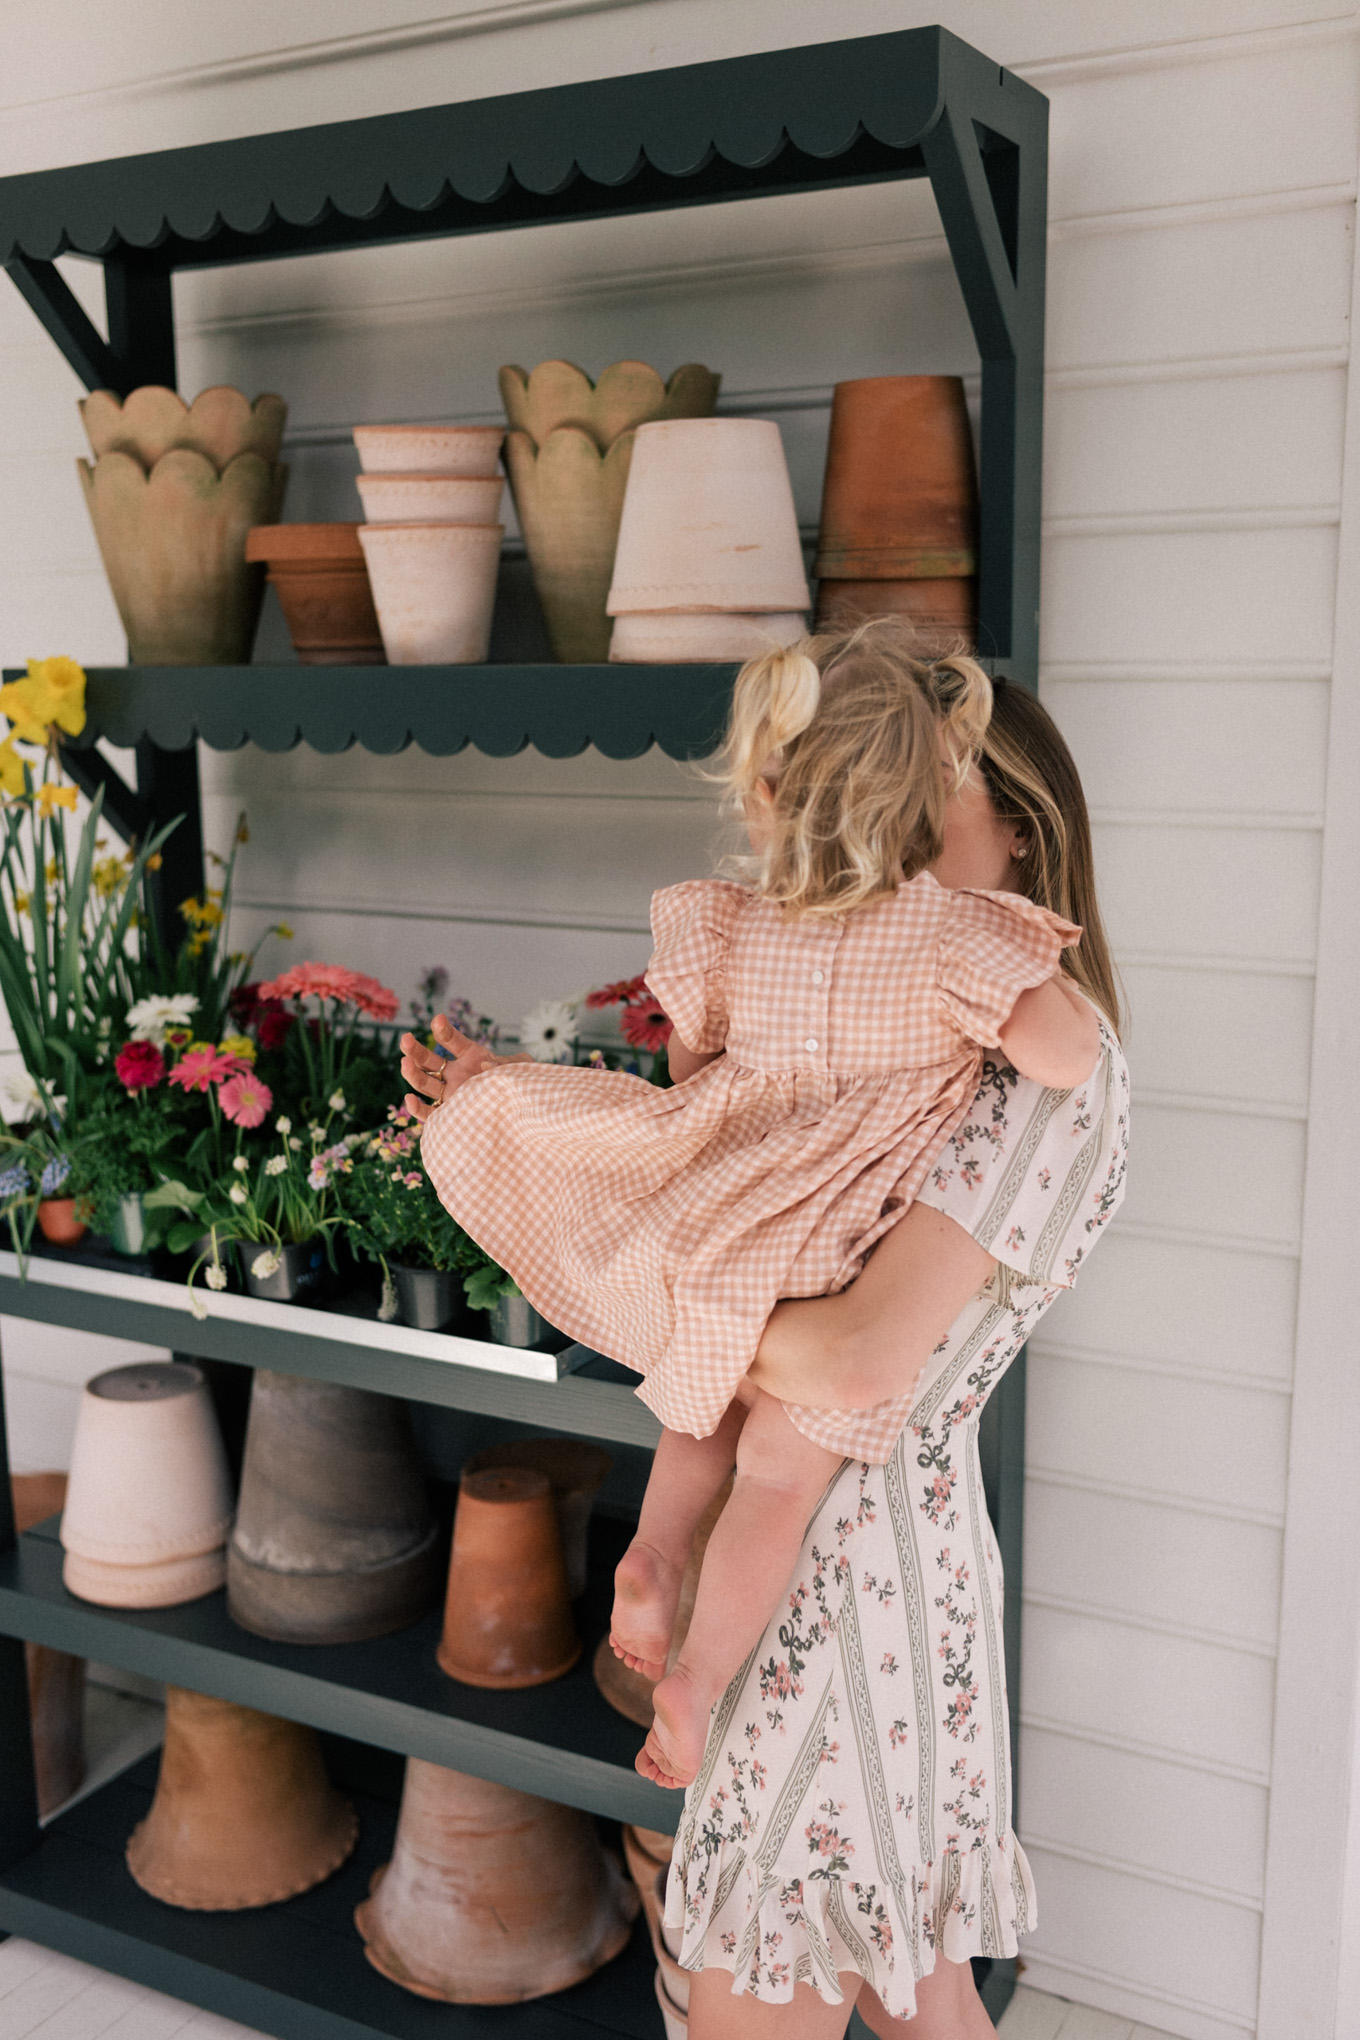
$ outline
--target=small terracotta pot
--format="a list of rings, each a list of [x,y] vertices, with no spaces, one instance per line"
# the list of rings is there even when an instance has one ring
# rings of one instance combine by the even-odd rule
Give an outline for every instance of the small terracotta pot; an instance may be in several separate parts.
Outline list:
[[[371,425],[354,427],[353,436],[363,472],[370,474],[387,473],[487,477],[494,475],[504,435],[500,426]]]
[[[393,665],[484,663],[488,654],[503,531],[503,525],[385,524],[359,527],[359,538],[365,554],[388,662]]]
[[[541,1473],[547,1477],[556,1513],[569,1594],[574,1599],[586,1590],[588,1526],[595,1495],[613,1466],[612,1456],[600,1446],[581,1439],[555,1436],[515,1439],[485,1448],[468,1459],[463,1471],[472,1474],[489,1468],[518,1467]]]
[[[536,447],[542,447],[551,432],[566,424],[588,432],[602,453],[624,432],[651,420],[709,416],[714,410],[722,378],[698,364],[683,364],[666,381],[646,363],[627,359],[608,366],[595,381],[571,363],[558,359],[541,362],[530,374],[514,364],[500,368],[499,385],[510,426],[525,433]]]
[[[935,656],[961,646],[972,647],[976,637],[976,580],[969,576],[934,579],[875,580],[857,581],[826,579],[819,583],[817,621],[819,629],[853,625],[873,616],[893,615],[904,620],[917,634],[923,656]]]
[[[40,1200],[37,1209],[38,1225],[45,1239],[53,1245],[72,1246],[78,1244],[88,1230],[87,1223],[76,1217],[77,1200],[73,1198]]]
[[[275,587],[294,648],[302,665],[384,664],[382,642],[356,523],[282,524],[256,526],[246,536],[246,560],[266,564],[268,582]]]
[[[407,1405],[382,1395],[257,1369],[254,1378],[238,1514],[227,1560],[228,1612],[240,1626],[274,1641],[323,1644],[361,1641],[406,1627],[426,1612],[438,1591],[437,1527],[430,1512]]]
[[[354,1915],[370,1961],[382,1974],[416,1994],[453,2003],[499,2004],[520,2002],[569,1988],[614,1958],[628,1941],[637,1898],[614,1858],[601,1848],[592,1818],[582,1812],[413,1758],[408,1763],[394,1852]]]
[[[794,643],[807,631],[807,616],[798,612],[765,612],[731,613],[694,611],[620,615],[614,623],[608,659],[614,663],[659,663],[746,660]]]
[[[145,1608],[178,1605],[217,1590],[225,1576],[225,1541],[232,1519],[232,1494],[226,1458],[206,1380],[196,1366],[176,1363],[139,1363],[101,1374],[87,1385],[78,1415],[61,1539],[66,1552],[62,1577],[69,1592],[100,1605]]]
[[[847,581],[968,578],[976,574],[977,491],[972,443],[962,381],[952,376],[871,377],[835,385],[822,504],[817,576]]]
[[[128,1867],[139,1886],[166,1904],[191,1910],[236,1911],[280,1902],[320,1884],[348,1858],[359,1835],[356,1814],[327,1779],[316,1734],[311,1728],[171,1685],[166,1690],[166,1726],[156,1794],[148,1817],[134,1830],[126,1849]]]
[[[614,1710],[644,1729],[650,1729],[654,1719],[652,1696],[656,1682],[629,1667],[615,1654],[608,1633],[600,1639],[592,1660],[592,1675],[597,1688]]]
[[[603,452],[587,429],[567,424],[552,431],[539,446],[522,430],[507,434],[505,455],[515,506],[554,655],[568,663],[599,663],[608,658],[610,629],[606,606],[633,445],[632,431],[622,432]]]
[[[493,1689],[518,1689],[540,1685],[564,1675],[578,1660],[582,1647],[574,1627],[556,1512],[547,1475],[526,1468],[504,1467],[463,1473],[456,1510],[443,1631],[436,1661],[449,1676],[465,1684]]]
[[[810,607],[792,490],[778,425],[768,421],[729,417],[645,424],[637,428],[608,602],[610,616],[671,611],[802,612]]]
[[[77,1790],[85,1777],[83,1706],[86,1677],[85,1659],[28,1641],[25,1651],[32,1741],[39,1815],[45,1818]],[[16,1530],[19,1535],[60,1511],[66,1498],[67,1476],[59,1471],[10,1476]]]
[[[96,459],[114,450],[132,455],[148,471],[169,450],[187,448],[202,453],[220,473],[238,454],[250,452],[271,463],[278,460],[288,409],[282,397],[267,393],[251,401],[232,386],[213,386],[203,391],[189,404],[169,387],[150,385],[137,388],[123,400],[110,390],[97,390],[78,404],[86,432]]]
[[[437,475],[361,474],[355,480],[369,524],[392,523],[490,525],[498,522],[504,486],[501,476],[475,477]]]

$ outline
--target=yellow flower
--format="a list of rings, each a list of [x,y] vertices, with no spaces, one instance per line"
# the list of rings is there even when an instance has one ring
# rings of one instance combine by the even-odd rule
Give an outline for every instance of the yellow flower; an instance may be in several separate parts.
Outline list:
[[[253,1064],[256,1056],[255,1044],[245,1035],[233,1034],[223,1038],[219,1045],[220,1052],[231,1055]]]
[[[64,787],[55,782],[48,781],[37,787],[35,796],[38,813],[42,818],[49,819],[59,807],[75,812],[79,796],[75,787]]]
[[[31,906],[31,895],[25,890],[16,890],[14,897],[14,904],[17,911],[22,914],[28,914]]]
[[[190,926],[200,931],[205,931],[218,925],[223,917],[218,898],[210,894],[205,899],[190,898],[180,903],[179,912]]]
[[[24,762],[15,748],[12,737],[7,737],[0,741],[0,789],[9,797],[18,797],[24,794]]]
[[[68,658],[56,657],[38,661],[29,660],[26,678],[0,686],[0,711],[10,718],[16,735],[23,741],[39,744],[47,743],[49,727],[53,725],[71,735],[80,734],[86,723],[85,698],[86,674],[77,662]]]
[[[294,931],[284,923],[274,925],[269,932],[282,940],[294,940]]]
[[[125,860],[116,853],[95,860],[92,869],[92,876],[96,891],[101,897],[110,897],[125,885],[128,875]]]

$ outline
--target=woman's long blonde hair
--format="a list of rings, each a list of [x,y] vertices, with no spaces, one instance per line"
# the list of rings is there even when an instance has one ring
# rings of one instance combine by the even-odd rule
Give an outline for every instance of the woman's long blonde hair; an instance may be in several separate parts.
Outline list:
[[[912,655],[912,636],[898,620],[886,618],[811,637],[747,663],[737,677],[726,739],[714,774],[741,809],[758,796],[768,800],[770,828],[755,880],[760,894],[798,915],[843,914],[893,892],[940,856],[945,803],[953,787],[941,753],[941,739],[957,785],[980,750],[991,710],[992,683],[973,659],[961,654],[931,662]]]

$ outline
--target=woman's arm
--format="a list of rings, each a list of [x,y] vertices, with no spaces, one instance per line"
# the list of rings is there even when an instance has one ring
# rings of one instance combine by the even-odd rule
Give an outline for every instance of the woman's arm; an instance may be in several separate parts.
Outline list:
[[[779,1302],[767,1323],[747,1378],[782,1401],[815,1407],[864,1408],[911,1393],[929,1359],[962,1310],[991,1277],[997,1262],[955,1220],[917,1202],[877,1245],[855,1283],[834,1296]]]
[[[1099,1022],[1093,1007],[1078,994],[1069,994],[1058,975],[1045,983],[1021,992],[999,1036],[1007,1060],[1024,1076],[1047,1087],[1066,1090],[1083,1082],[1092,1072],[1100,1049]]]

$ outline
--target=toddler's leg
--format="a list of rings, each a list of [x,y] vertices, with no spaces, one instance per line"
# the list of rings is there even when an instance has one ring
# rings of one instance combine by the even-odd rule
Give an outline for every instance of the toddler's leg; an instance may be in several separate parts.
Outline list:
[[[674,1669],[658,1685],[654,1694],[655,1722],[636,1764],[640,1772],[667,1786],[687,1785],[699,1770],[712,1708],[759,1638],[792,1575],[808,1521],[817,1500],[842,1461],[840,1456],[812,1443],[797,1430],[776,1398],[757,1391],[738,1440],[734,1490],[713,1532],[704,1559],[691,1627]]]
[[[730,1405],[715,1433],[704,1439],[664,1430],[654,1457],[635,1536],[616,1571],[610,1644],[627,1665],[653,1680],[662,1677],[673,1630],[680,1589],[694,1534],[705,1511],[735,1463],[738,1437],[746,1412],[739,1403]]]

